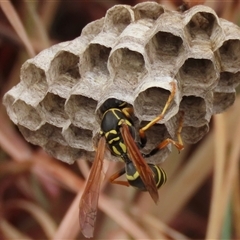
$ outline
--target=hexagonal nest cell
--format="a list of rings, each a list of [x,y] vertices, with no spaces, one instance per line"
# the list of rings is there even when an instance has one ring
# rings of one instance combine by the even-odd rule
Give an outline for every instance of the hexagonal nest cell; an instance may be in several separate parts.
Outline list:
[[[102,116],[99,109],[107,100],[113,98],[127,102],[134,110],[133,118],[137,129],[152,120],[161,113],[170,95],[172,98],[163,119],[146,131],[149,144],[141,151],[149,151],[167,137],[175,139],[179,124],[179,118],[184,112],[182,134],[183,140],[188,143],[194,143],[198,141],[208,132],[210,119],[213,114],[222,112],[232,105],[235,99],[235,89],[240,83],[240,31],[239,27],[223,19],[219,19],[214,11],[208,7],[199,5],[182,12],[172,11],[155,2],[143,2],[135,6],[117,5],[108,10],[105,17],[88,24],[83,30],[81,36],[71,41],[55,45],[41,52],[34,58],[28,60],[21,69],[21,82],[4,95],[4,102],[8,113],[13,122],[18,126],[23,135],[29,142],[42,146],[47,152],[65,162],[72,163],[79,157],[86,156],[91,160],[93,156]],[[158,155],[146,159],[147,162],[159,163],[167,157],[171,150],[169,146],[159,151]],[[175,83],[174,97],[170,94]]]
[[[94,150],[92,142],[92,131],[88,129],[84,129],[79,127],[77,127],[72,124],[70,124],[67,128],[63,130],[63,133],[62,133],[67,143],[72,147],[81,149],[89,147],[88,148],[89,151],[93,151]]]
[[[81,59],[81,69],[85,72],[91,72],[97,74],[101,73],[105,75],[107,75],[109,74],[107,66],[107,63],[111,49],[111,48],[106,47],[99,44],[95,44],[91,43],[84,53]]]
[[[80,127],[87,129],[92,129],[94,128],[96,124],[95,119],[95,112],[97,104],[97,102],[93,99],[92,98],[79,95],[71,95],[69,99],[67,101],[65,106],[65,110],[71,121],[75,126]]]
[[[147,141],[146,146],[142,149],[141,150],[142,153],[147,154],[156,147],[162,142],[168,138],[171,138],[165,125],[163,124],[156,124],[147,131],[146,132]],[[152,163],[154,164],[163,162],[167,157],[169,154],[171,150],[171,146],[169,144],[168,146],[160,150],[155,154],[154,155],[147,158],[146,157],[147,162]],[[142,121],[140,127],[146,126],[145,125],[149,122],[146,122]]]
[[[144,91],[139,93],[139,94],[135,100],[134,105],[135,109],[139,109],[136,113],[139,118],[150,121],[161,113],[164,108],[167,101],[171,93],[167,90],[162,88],[156,87],[151,87],[153,88],[149,88]],[[174,107],[175,102],[173,101],[169,107],[169,109]]]
[[[55,126],[60,127],[64,126],[64,125],[68,119],[68,116],[65,111],[64,107],[66,99],[60,97],[60,96],[50,93],[48,93],[44,99],[40,102],[40,105],[42,109],[42,111],[45,117],[46,122]]]
[[[165,10],[164,10],[163,6],[160,5],[155,2],[150,2],[152,3],[144,4],[139,4],[134,8],[135,18],[136,22],[139,19],[146,19],[157,20],[161,14],[163,14]]]
[[[221,59],[221,65],[223,70],[226,71],[237,71],[239,70],[240,62],[240,57],[238,53],[239,53],[240,49],[240,40],[236,39],[231,39],[233,40],[228,40],[224,42],[222,46],[219,48],[219,52]]]
[[[205,40],[209,40],[212,34],[212,33],[218,25],[216,22],[216,16],[211,13],[207,12],[198,12],[194,15],[193,15],[191,19],[187,25],[186,28],[190,35],[193,41],[195,39]]]
[[[200,126],[205,123],[206,123],[206,117],[205,117],[207,113],[207,108],[205,100],[203,98],[195,96],[184,96],[181,101],[180,106],[180,111],[183,111],[184,113],[184,120],[185,124],[192,126]]]
[[[52,74],[53,74],[53,78],[55,78],[58,76],[62,75],[66,75],[71,77],[75,79],[79,79],[80,77],[78,66],[79,61],[79,57],[78,56],[66,51],[60,51],[55,57],[52,61],[50,66]]]
[[[43,69],[40,68],[32,63],[24,65],[26,66],[24,70],[24,71],[21,72],[21,79],[24,84],[29,87],[35,86],[36,89],[40,90],[41,85],[43,85],[43,86],[47,84],[46,79],[46,74]],[[46,87],[47,89],[47,86]]]
[[[147,73],[147,72],[144,59],[141,53],[133,51],[127,48],[121,48],[115,51],[114,51],[111,57],[111,59],[115,59],[111,63],[112,68],[115,70],[114,83],[120,85],[128,85],[131,89],[135,88],[140,84],[141,80]]]
[[[12,106],[12,110],[17,117],[17,121],[20,125],[24,126],[33,131],[38,129],[44,122],[43,117],[40,113],[40,111],[39,107],[35,107],[28,104],[20,99],[17,99]]]
[[[152,38],[149,42],[147,47],[150,55],[155,53],[155,57],[160,61],[166,61],[168,58],[170,62],[171,61],[175,59],[183,52],[183,48],[182,43],[183,45],[183,39],[182,41],[181,37],[175,35],[169,32],[159,31]]]
[[[180,74],[183,85],[201,86],[202,88],[206,88],[213,84],[217,79],[216,72],[214,68],[214,64],[211,60],[207,59],[202,59],[188,58],[180,69],[179,74]]]

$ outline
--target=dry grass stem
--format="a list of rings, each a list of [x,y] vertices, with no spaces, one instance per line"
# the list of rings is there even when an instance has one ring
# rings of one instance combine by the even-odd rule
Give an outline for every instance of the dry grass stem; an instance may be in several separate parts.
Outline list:
[[[166,161],[163,162],[162,166],[167,173],[168,177],[168,179],[170,182],[172,177],[174,178],[175,175],[184,163],[184,161],[187,157],[188,153],[189,153],[190,145],[184,144],[184,150],[179,153],[175,148],[173,148],[173,152]]]
[[[46,29],[39,15],[37,14],[36,9],[36,3],[29,1],[25,1],[25,4],[27,8],[28,12],[28,18],[29,16],[32,20],[31,33],[31,35],[36,37],[38,43],[41,43],[41,49],[39,49],[40,51],[51,46],[50,41],[47,31],[46,33]]]
[[[240,141],[240,124],[239,124],[236,129],[231,140],[231,150],[230,148],[229,156],[227,161],[228,165],[226,169],[225,178],[224,183],[223,181],[222,196],[222,200],[223,204],[222,205],[222,209],[225,209],[225,213],[226,212],[228,204],[230,202],[236,180],[240,181],[239,180],[239,169],[240,149],[239,145]],[[236,209],[237,211],[237,207],[236,205]],[[239,188],[238,191],[239,193]]]
[[[40,16],[43,24],[47,32],[51,26],[51,24],[53,21],[60,3],[59,1],[45,1],[42,5]]]
[[[213,136],[210,132],[205,140],[198,148],[193,155],[189,160],[187,164],[179,173],[175,175],[174,179],[170,182],[166,184],[165,192],[163,192],[164,197],[161,201],[159,208],[159,212],[163,221],[168,223],[175,216],[194,193],[196,190],[203,182],[210,173],[211,172],[213,163],[209,159],[214,156],[212,151],[213,145]]]
[[[151,239],[151,238],[136,222],[136,221],[119,208],[114,202],[114,201],[109,198],[105,196],[101,195],[99,201],[99,208],[103,211],[113,220],[135,239]]]
[[[83,180],[78,177],[75,173],[68,169],[58,162],[53,160],[52,158],[44,154],[35,154],[32,159],[36,164],[33,169],[34,173],[36,170],[36,175],[38,170],[42,169],[46,175],[47,174],[53,178],[54,178],[66,188],[74,192],[78,192],[80,190],[78,189],[83,189],[84,184]]]
[[[17,239],[32,240],[32,238],[28,238],[30,237],[26,235],[18,230],[18,228],[17,228],[4,219],[1,219],[0,222],[0,232],[2,232],[6,238],[7,239]]]
[[[48,238],[51,239],[56,231],[57,226],[53,219],[51,218],[49,214],[37,205],[32,203],[31,202],[19,199],[14,199],[16,200],[9,201],[6,206],[7,207],[16,208],[20,208],[30,213],[33,217],[40,225]]]
[[[13,27],[24,44],[28,53],[30,57],[34,57],[36,55],[31,43],[30,39],[28,37],[24,27],[17,13],[12,5],[10,1],[6,0],[7,1],[2,1],[1,0],[0,5],[5,15],[6,16]]]
[[[233,203],[232,207],[233,211],[233,225],[235,233],[235,237],[236,239],[240,239],[240,224],[239,226],[240,220],[240,188],[239,177],[240,177],[239,170],[235,177],[233,193]]]
[[[0,177],[5,176],[3,175],[13,174],[13,175],[21,173],[30,171],[31,166],[32,168],[33,162],[29,161],[20,162],[16,163],[17,162],[8,161],[10,162],[5,162],[1,164],[0,173]]]
[[[210,214],[206,239],[215,239],[219,238],[219,236],[222,225],[224,213],[222,210],[222,198],[219,199],[219,197],[222,193],[223,181],[225,180],[223,179],[226,161],[226,138],[225,119],[223,114],[218,115],[214,115],[214,119],[215,126],[214,131],[214,141],[215,145],[214,147],[215,151],[214,158],[214,169],[213,188],[211,204]]]
[[[62,219],[61,223],[59,224],[58,228],[55,233],[53,239],[57,240],[62,239],[75,239],[80,230],[78,226],[79,226],[78,211],[80,199],[82,192],[79,192],[76,196],[72,203],[69,207],[68,210]]]
[[[229,200],[233,184],[233,180],[236,175],[238,170],[239,152],[239,131],[240,125],[233,124],[234,122],[238,123],[238,120],[240,116],[238,111],[239,101],[239,96],[234,105],[229,112],[223,115],[219,115],[215,116],[215,120],[216,125],[215,130],[215,151],[214,178],[214,182],[212,200],[206,239],[214,238],[218,238],[222,228],[223,220],[227,208],[227,204]],[[233,137],[229,134],[223,132],[223,129],[228,129],[228,133],[233,132],[235,133]],[[226,151],[227,144],[231,145],[230,153],[227,154]],[[223,118],[228,120],[225,124]],[[237,126],[237,129],[234,127]]]
[[[31,153],[31,151],[29,145],[24,141],[22,137],[18,135],[12,125],[10,125],[10,122],[7,122],[7,119],[0,115],[0,125],[5,127],[0,128],[0,144],[3,150],[7,152],[11,157],[17,161],[22,161],[28,159],[30,159]]]
[[[160,220],[152,215],[148,214],[146,214],[145,213],[144,218],[141,218],[141,222],[143,222],[143,224],[147,229],[156,228],[162,235],[163,237],[165,234],[165,238],[168,239],[179,240],[177,239],[186,240],[190,239],[188,238],[179,232],[170,227]],[[139,211],[138,216],[139,217],[141,217],[142,214]],[[158,239],[160,239],[160,236],[158,236]]]
[[[90,169],[86,159],[85,158],[85,162],[83,159],[81,159],[77,161],[78,166],[85,179],[87,179],[87,178],[89,174]]]

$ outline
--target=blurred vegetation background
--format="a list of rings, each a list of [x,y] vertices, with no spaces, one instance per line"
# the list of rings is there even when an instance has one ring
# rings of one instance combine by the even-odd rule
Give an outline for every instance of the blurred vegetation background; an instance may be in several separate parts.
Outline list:
[[[213,117],[210,132],[197,144],[185,147],[181,154],[174,150],[170,157],[162,164],[168,175],[168,181],[160,191],[160,203],[156,206],[147,194],[138,192],[134,189],[105,183],[100,198],[99,209],[94,239],[240,239],[240,195],[239,172],[240,134],[240,99],[238,94],[235,103],[227,112]],[[40,148],[27,143],[7,116],[4,106],[0,104],[0,239],[84,239],[79,230],[78,217],[78,205],[90,164],[86,161],[79,161],[70,166],[50,157]],[[0,2],[0,86],[1,102],[4,93],[19,82],[19,75],[21,66],[28,58],[33,57],[42,50],[56,43],[73,39],[79,36],[83,27],[90,22],[103,17],[108,9],[116,4],[127,4],[134,5],[142,1],[133,0],[123,1],[112,0],[106,1],[49,1],[45,0],[41,1],[6,0]],[[189,5],[203,4],[212,7],[219,16],[240,25],[240,0],[216,1],[211,0],[203,1],[189,1]],[[176,9],[184,3],[180,0],[157,1],[171,9]],[[120,168],[118,164],[110,162],[109,174]]]

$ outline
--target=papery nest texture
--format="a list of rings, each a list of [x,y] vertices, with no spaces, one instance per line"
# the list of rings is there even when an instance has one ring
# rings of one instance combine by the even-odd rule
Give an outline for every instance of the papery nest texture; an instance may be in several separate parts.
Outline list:
[[[20,83],[7,92],[4,98],[4,103],[11,120],[16,124],[27,141],[42,147],[49,153],[60,160],[70,163],[84,155],[91,160],[95,150],[95,138],[99,130],[101,115],[99,108],[109,99],[114,98],[124,101],[133,106],[136,125],[141,126],[161,113],[172,90],[172,82],[177,86],[174,98],[163,119],[152,127],[147,133],[148,141],[146,148],[150,149],[160,142],[168,137],[175,139],[178,126],[179,112],[184,112],[184,119],[182,133],[183,141],[187,143],[196,143],[209,131],[209,122],[212,115],[223,111],[233,104],[235,97],[235,89],[240,81],[240,29],[232,23],[218,17],[212,8],[199,5],[184,12],[172,11],[155,2],[144,2],[133,7],[126,5],[116,5],[108,10],[105,17],[90,23],[83,30],[81,36],[73,40],[55,45],[41,52],[35,57],[25,62],[21,70]],[[168,147],[163,149],[157,154],[147,159],[148,162],[159,163],[165,159],[172,149]]]

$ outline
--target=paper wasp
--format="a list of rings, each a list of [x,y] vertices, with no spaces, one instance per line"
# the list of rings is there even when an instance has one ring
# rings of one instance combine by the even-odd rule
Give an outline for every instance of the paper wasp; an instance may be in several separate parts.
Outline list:
[[[139,130],[140,142],[135,142],[135,130],[131,116],[133,109],[128,107],[127,103],[113,98],[105,102],[99,110],[103,113],[101,124],[100,138],[96,152],[95,158],[80,202],[79,218],[80,222],[80,228],[85,237],[92,237],[97,213],[98,199],[99,195],[103,162],[106,145],[112,154],[118,157],[124,162],[125,167],[110,177],[110,182],[127,186],[132,186],[143,191],[148,191],[155,203],[159,200],[158,188],[166,182],[166,174],[164,170],[156,165],[147,163],[144,159],[155,154],[161,149],[165,147],[171,142],[179,151],[183,149],[183,143],[180,135],[183,121],[181,119],[177,133],[178,142],[168,138],[163,141],[147,154],[141,153],[139,149],[143,148],[146,144],[147,140],[145,132],[147,130],[163,118],[166,111],[173,99],[176,91],[176,86],[173,82],[172,86],[172,90],[161,114]],[[118,181],[115,179],[126,173],[127,181]]]

